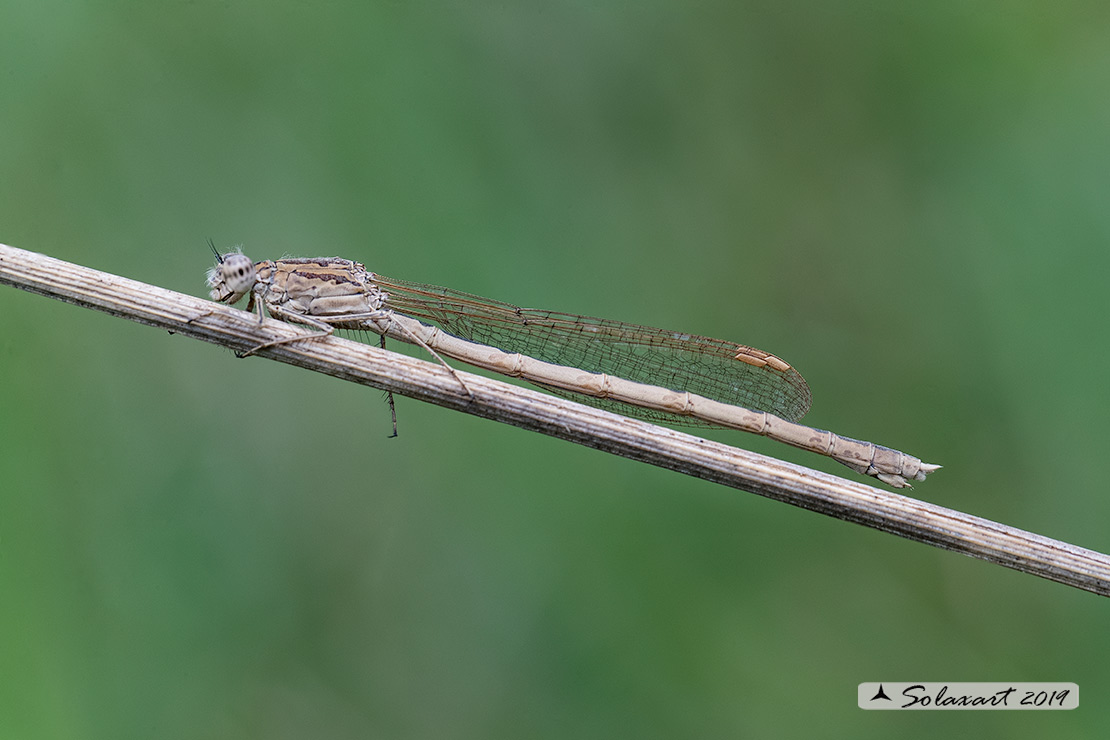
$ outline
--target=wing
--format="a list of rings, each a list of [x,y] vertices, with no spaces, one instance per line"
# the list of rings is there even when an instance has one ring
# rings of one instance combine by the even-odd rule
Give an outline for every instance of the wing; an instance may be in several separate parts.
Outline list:
[[[593,373],[604,373],[641,383],[694,393],[723,403],[771,413],[790,421],[798,420],[809,410],[811,395],[807,383],[795,369],[777,357],[751,347],[702,336],[565,313],[524,308],[443,287],[401,281],[375,274],[372,281],[388,293],[384,307],[436,326],[457,337],[555,364],[575,367]],[[584,403],[651,420],[709,427],[709,423],[691,418],[545,387],[550,391]]]

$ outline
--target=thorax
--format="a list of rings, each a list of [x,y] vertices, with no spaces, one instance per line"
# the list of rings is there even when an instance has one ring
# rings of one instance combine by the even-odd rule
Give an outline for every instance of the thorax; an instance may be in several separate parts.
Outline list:
[[[304,315],[333,316],[367,313],[380,310],[385,298],[383,291],[373,283],[373,276],[359,263],[337,258],[268,260],[256,264],[255,294],[266,304]]]

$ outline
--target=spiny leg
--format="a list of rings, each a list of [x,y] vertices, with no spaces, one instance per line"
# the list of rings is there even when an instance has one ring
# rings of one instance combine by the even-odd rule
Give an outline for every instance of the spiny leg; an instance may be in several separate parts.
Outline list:
[[[275,346],[303,340],[320,338],[329,336],[334,333],[334,327],[327,323],[305,315],[286,311],[270,305],[269,309],[271,316],[290,323],[297,323],[313,327],[321,331],[317,334],[285,338],[264,343],[254,347],[244,352],[236,352],[237,357],[242,358],[250,356],[261,350]],[[256,304],[260,325],[263,321],[262,302],[253,300],[255,295],[251,294],[251,303]],[[249,303],[248,310],[253,307]]]
[[[351,313],[333,317],[337,323],[348,324],[354,322],[362,322],[363,327],[382,336],[388,331],[389,326],[395,327],[409,339],[410,343],[417,345],[426,351],[442,365],[444,369],[454,377],[469,398],[473,399],[473,393],[454,369],[431,347],[402,323],[394,319],[392,311],[383,310],[361,313]],[[300,338],[291,338],[280,342],[294,341]],[[382,328],[382,322],[387,322],[386,327]]]
[[[394,397],[392,391],[386,391],[388,403],[391,412],[393,432],[389,438],[395,438],[398,436],[397,425],[397,418]],[[385,335],[381,334],[379,337],[379,345],[381,349],[385,350]]]
[[[410,339],[412,343],[418,345],[436,359],[458,382],[465,392],[469,399],[473,400],[474,394],[454,369],[432,348],[402,323],[393,319],[392,311],[380,311],[373,314],[367,314],[360,318],[365,318],[368,323],[373,323],[381,329],[380,322],[385,321],[390,325],[397,328]],[[387,328],[380,334],[384,337],[384,332]]]

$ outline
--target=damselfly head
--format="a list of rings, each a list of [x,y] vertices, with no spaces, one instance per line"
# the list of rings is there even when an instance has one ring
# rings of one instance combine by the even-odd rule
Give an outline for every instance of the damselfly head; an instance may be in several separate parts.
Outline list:
[[[210,288],[210,298],[218,302],[234,304],[250,291],[255,284],[256,274],[254,263],[239,251],[232,252],[221,255],[215,248],[210,239],[209,244],[218,260],[217,265],[207,272],[207,282]]]

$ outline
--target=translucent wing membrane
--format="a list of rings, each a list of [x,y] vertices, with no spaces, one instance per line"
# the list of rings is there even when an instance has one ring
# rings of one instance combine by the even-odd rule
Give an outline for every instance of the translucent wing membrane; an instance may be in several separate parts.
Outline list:
[[[717,339],[614,321],[551,311],[528,309],[442,287],[402,281],[375,274],[372,281],[387,293],[385,308],[436,326],[457,337],[548,362],[682,392],[687,391],[722,403],[770,413],[795,422],[810,409],[810,388],[799,373],[783,361],[759,350]],[[548,390],[581,402],[655,421],[705,426],[712,425],[699,419],[583,395],[543,386]]]

